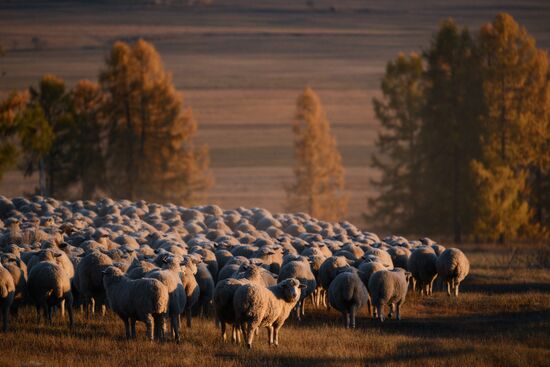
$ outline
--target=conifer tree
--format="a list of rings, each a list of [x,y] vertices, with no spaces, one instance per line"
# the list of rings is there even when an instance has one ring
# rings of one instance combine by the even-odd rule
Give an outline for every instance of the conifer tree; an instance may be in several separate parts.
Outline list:
[[[307,87],[298,98],[295,119],[293,126],[295,153],[295,164],[294,168],[295,182],[287,187],[287,209],[291,211],[306,211],[312,216],[326,220],[339,220],[347,213],[347,197],[344,192],[345,181],[344,176],[344,171],[341,161],[341,156],[337,148],[335,139],[331,131],[329,122],[326,116],[318,96],[311,88]]]
[[[414,222],[418,215],[420,164],[418,150],[418,139],[421,126],[422,111],[424,106],[424,93],[423,68],[421,56],[414,53],[408,56],[401,54],[393,61],[388,62],[381,84],[382,98],[373,98],[373,105],[376,117],[381,124],[381,130],[375,144],[377,150],[372,157],[372,167],[381,172],[381,177],[377,180],[371,180],[371,184],[379,191],[378,197],[369,198],[369,213],[365,216],[369,222],[387,226],[396,231],[408,231],[414,226]]]
[[[420,173],[422,198],[421,209],[418,214],[421,222],[426,229],[432,233],[454,233],[454,242],[461,242],[463,232],[471,232],[474,218],[475,202],[471,200],[475,192],[475,183],[470,168],[470,161],[480,157],[480,117],[484,112],[482,85],[478,53],[474,40],[466,29],[460,30],[453,20],[449,19],[442,23],[425,54],[426,64],[426,80],[425,101],[419,147],[419,153],[422,157],[423,167]]]
[[[92,199],[98,189],[105,188],[105,154],[106,130],[105,117],[102,110],[105,97],[98,84],[85,80],[80,80],[71,91],[70,98],[73,127],[70,137],[71,143],[70,151],[72,164],[71,173],[71,180],[81,183],[81,199]]]
[[[109,140],[107,152],[107,180],[110,192],[116,197],[120,198],[168,201],[179,203],[191,203],[212,183],[208,168],[208,153],[205,147],[195,148],[192,139],[198,128],[189,108],[184,108],[180,97],[172,84],[171,76],[165,72],[159,56],[153,45],[141,40],[132,45],[121,42],[115,43],[100,75],[100,85],[106,94],[105,113],[108,118],[109,132]]]

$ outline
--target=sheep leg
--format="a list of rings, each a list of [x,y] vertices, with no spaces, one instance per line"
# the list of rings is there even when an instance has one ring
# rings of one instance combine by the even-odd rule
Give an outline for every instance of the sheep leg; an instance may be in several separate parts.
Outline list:
[[[350,327],[353,329],[355,329],[356,311],[356,307],[354,306],[352,306],[350,314],[350,319],[351,323]]]
[[[350,326],[350,314],[347,312],[345,312],[344,315],[344,320],[345,328],[349,328]]]
[[[191,310],[189,307],[186,311],[187,327],[190,328],[192,327],[192,317]]]
[[[270,347],[273,343],[273,339],[274,327],[270,325],[266,327],[268,332],[268,344]]]
[[[180,330],[179,319],[176,314],[171,317],[172,330],[173,329],[175,340],[178,344],[180,341]]]
[[[222,321],[223,322],[220,322],[221,333],[222,341],[225,342],[226,342],[226,323]]]
[[[401,302],[398,302],[396,305],[396,318],[397,320],[401,320],[400,311]]]
[[[257,328],[252,326],[252,322],[248,322],[246,326],[246,334],[245,332],[246,338],[246,344],[249,350],[250,349],[253,341],[255,332]]]
[[[61,317],[64,321],[65,317],[65,300],[63,299],[60,304],[61,312]]]
[[[459,283],[455,284],[454,290],[455,292],[455,296],[458,297],[459,295]]]
[[[130,320],[131,334],[131,338],[135,339],[136,337],[136,319],[132,318]]]
[[[130,327],[130,323],[129,318],[124,318],[123,320],[125,327],[125,332],[127,341],[128,340],[130,340],[131,336]]]
[[[368,315],[372,317],[372,306],[370,296],[367,301],[367,309]]]
[[[153,316],[154,320],[154,324],[155,336],[156,340],[161,342],[164,341],[164,328],[165,324],[164,323],[165,319],[164,315],[160,314],[158,314]]]
[[[37,316],[37,324],[40,325],[41,319],[41,315],[42,309],[41,305],[37,304],[36,306]]]
[[[73,304],[73,297],[71,292],[70,291],[65,295],[65,299],[64,299],[62,304],[67,306],[67,310],[69,317],[69,327],[70,329],[74,328],[74,323]]]
[[[46,314],[45,315],[47,322],[48,325],[52,325],[52,319],[53,307],[50,306],[46,304],[45,311]]]
[[[276,325],[274,329],[274,344],[277,348],[279,345],[278,339],[279,335],[279,331],[282,326],[283,325]]]
[[[302,302],[300,306],[300,312],[302,318],[305,314],[305,300],[306,299],[302,300]]]
[[[151,314],[148,314],[146,317],[146,322],[145,320],[146,326],[146,334],[147,338],[151,341],[153,341],[154,338],[153,333],[153,318]]]
[[[378,305],[377,306],[377,311],[378,317],[380,320],[380,322],[383,322],[384,320],[384,316],[382,308],[382,305],[380,304]]]
[[[451,296],[451,284],[448,280],[447,282],[447,292],[448,296]]]
[[[388,318],[391,319],[393,317],[394,307],[393,303],[389,304],[389,309]]]

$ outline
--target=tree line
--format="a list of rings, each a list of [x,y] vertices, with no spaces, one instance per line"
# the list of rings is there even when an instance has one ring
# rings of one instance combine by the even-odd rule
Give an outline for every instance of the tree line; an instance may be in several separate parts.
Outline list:
[[[36,87],[32,86],[29,90],[12,92],[0,105],[0,174],[18,161],[27,176],[37,172],[39,177],[38,194],[67,198],[72,190],[78,192],[75,196],[85,199],[94,198],[99,192],[113,197],[134,200],[140,199],[179,203],[193,203],[200,199],[213,180],[210,173],[207,146],[194,146],[193,139],[198,127],[190,108],[184,106],[181,96],[174,87],[169,73],[164,70],[160,57],[152,44],[139,39],[134,45],[116,41],[106,59],[97,81],[81,80],[72,89],[68,89],[64,81],[53,75],[44,75]]]
[[[509,238],[547,236],[550,229],[550,105],[549,59],[547,51],[537,48],[534,38],[509,15],[502,13],[473,35],[467,28],[461,28],[452,20],[444,21],[423,53],[401,54],[388,63],[381,85],[382,96],[373,100],[375,114],[382,126],[376,142],[376,151],[372,159],[372,167],[381,173],[380,178],[372,182],[380,194],[369,199],[368,219],[397,231],[408,233],[426,232],[444,235],[452,234],[457,243],[465,238],[503,242]]]
[[[550,86],[547,52],[536,47],[535,40],[510,15],[502,13],[474,34],[450,20],[444,21],[426,49],[420,53],[402,54],[388,62],[381,84],[381,97],[373,98],[373,109],[381,127],[375,145],[371,168],[380,173],[380,178],[370,182],[379,194],[369,199],[365,217],[369,227],[377,227],[395,233],[453,235],[456,243],[466,239],[503,241],[520,237],[546,237],[550,231]],[[64,198],[73,190],[74,196],[86,199],[102,194],[120,198],[191,204],[201,200],[212,183],[207,147],[193,144],[197,125],[190,108],[184,105],[152,44],[141,40],[133,44],[114,43],[96,82],[82,80],[69,90],[60,78],[48,74],[27,91],[11,93],[0,105],[0,175],[17,161],[26,174],[39,173],[39,193]],[[338,220],[346,217],[347,205],[342,159],[318,95],[308,87],[298,96],[293,126],[295,161],[293,182],[286,186],[288,210],[306,212],[321,219]]]

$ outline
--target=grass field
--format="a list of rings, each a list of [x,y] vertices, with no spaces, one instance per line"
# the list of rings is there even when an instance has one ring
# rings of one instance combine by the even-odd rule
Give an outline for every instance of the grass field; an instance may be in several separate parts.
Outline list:
[[[192,107],[199,124],[198,141],[209,145],[216,185],[210,192],[209,201],[227,208],[238,206],[252,207],[261,206],[277,212],[283,210],[285,194],[282,183],[292,179],[292,136],[290,127],[297,95],[308,84],[319,93],[332,125],[347,172],[346,181],[351,203],[348,219],[361,226],[367,197],[372,194],[369,180],[377,174],[368,168],[378,126],[372,112],[371,99],[377,94],[385,63],[400,52],[419,51],[427,45],[439,22],[450,16],[475,31],[501,11],[509,12],[536,37],[540,47],[550,47],[550,31],[547,20],[550,4],[544,0],[514,1],[510,0],[450,1],[423,0],[414,2],[341,0],[337,1],[315,0],[311,9],[305,1],[283,0],[214,0],[211,7],[127,5],[132,2],[119,3],[74,1],[0,1],[0,42],[6,50],[6,56],[0,59],[0,97],[12,89],[23,89],[34,83],[45,73],[53,73],[65,79],[70,86],[82,78],[96,79],[104,57],[114,40],[132,41],[142,37],[156,45],[168,70],[172,72],[175,86],[183,92],[186,103]],[[36,177],[25,179],[16,173],[10,173],[0,185],[0,193],[12,196],[31,191],[36,184]]]
[[[104,319],[85,320],[78,313],[76,330],[69,332],[62,320],[56,319],[52,327],[36,326],[34,310],[27,308],[12,324],[13,330],[1,336],[0,351],[0,366],[21,366],[153,366],[352,366],[388,365],[397,366],[547,366],[550,358],[550,253],[543,247],[522,247],[462,246],[471,262],[471,273],[463,285],[463,291],[459,298],[449,298],[441,291],[426,299],[410,293],[404,307],[402,321],[388,320],[382,324],[367,318],[363,311],[356,330],[345,330],[336,312],[308,308],[304,322],[289,320],[282,330],[279,348],[267,347],[266,333],[263,329],[250,352],[241,346],[221,343],[213,319],[196,319],[192,329],[185,329],[182,343],[178,346],[172,342],[161,344],[148,342],[144,338],[144,327],[138,324],[138,340],[127,342],[123,337],[124,332],[123,323],[110,314]]]

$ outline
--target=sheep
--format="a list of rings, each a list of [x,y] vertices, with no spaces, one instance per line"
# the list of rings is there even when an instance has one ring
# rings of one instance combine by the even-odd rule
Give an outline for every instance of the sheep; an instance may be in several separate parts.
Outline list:
[[[79,263],[77,267],[74,282],[83,299],[85,309],[86,317],[89,317],[89,312],[91,308],[92,316],[95,312],[95,305],[104,305],[105,297],[105,292],[102,281],[102,273],[105,269],[113,264],[111,258],[99,251],[95,250],[85,255]],[[104,315],[104,310],[102,307],[102,312]]]
[[[241,330],[246,344],[249,349],[252,347],[253,338],[259,327],[266,327],[268,331],[268,344],[278,346],[279,342],[278,339],[279,331],[300,298],[301,289],[306,287],[294,278],[289,278],[274,286],[267,288],[261,285],[252,283],[243,285],[236,290],[233,299],[233,305],[235,312],[235,319]]]
[[[456,248],[448,248],[437,258],[436,267],[438,276],[444,281],[447,286],[447,293],[450,297],[452,291],[457,298],[459,293],[459,284],[465,279],[469,272],[470,266],[469,261],[462,251]]]
[[[0,255],[0,261],[3,266],[8,270],[12,277],[15,287],[15,292],[13,302],[11,308],[12,313],[17,313],[18,307],[21,304],[25,301],[27,294],[27,277],[28,279],[27,270],[25,264],[17,256],[12,253],[5,254]]]
[[[204,315],[205,317],[208,313],[208,310],[213,298],[213,294],[215,286],[215,283],[213,277],[208,268],[208,265],[202,262],[197,265],[197,273],[194,275],[200,290],[198,299],[193,308],[193,313],[200,316]]]
[[[327,292],[332,281],[342,269],[351,268],[347,261],[345,257],[333,256],[326,259],[321,266],[319,270],[319,279],[322,286]]]
[[[158,268],[155,264],[142,260],[143,261],[134,260],[128,269],[126,274],[128,278],[133,279],[139,279],[144,277],[146,273],[150,272]]]
[[[47,323],[51,324],[53,307],[59,305],[64,306],[68,309],[69,319],[69,327],[73,328],[74,324],[72,307],[73,303],[73,297],[71,291],[70,281],[68,275],[62,267],[56,263],[55,257],[60,257],[60,253],[55,253],[51,250],[48,249],[40,251],[38,256],[41,261],[33,267],[28,276],[28,291],[35,304],[37,311],[37,323],[40,323],[40,312],[43,310]]]
[[[183,285],[179,276],[179,264],[171,259],[166,261],[164,269],[155,269],[145,274],[144,278],[150,278],[159,280],[166,286],[168,293],[169,300],[167,314],[170,320],[170,324],[173,332],[175,341],[179,344],[180,338],[180,315],[184,312],[187,301],[187,297]]]
[[[317,283],[314,275],[310,267],[308,260],[304,258],[303,262],[302,260],[292,261],[284,265],[281,269],[278,279],[279,283],[286,279],[293,278],[299,279],[300,283],[306,286],[301,293],[300,299],[296,306],[296,315],[299,321],[304,316],[305,312],[305,299],[311,295],[317,287]]]
[[[14,299],[15,293],[16,288],[12,277],[9,271],[0,263],[0,306],[2,310],[2,318],[3,324],[2,328],[3,332],[7,332],[9,324],[9,311]]]
[[[390,255],[387,251],[377,248],[371,248],[366,251],[365,250],[365,255],[362,257],[365,259],[372,259],[372,255],[373,256],[377,258],[375,260],[381,263],[389,270],[393,269],[394,265],[392,259]]]
[[[399,268],[392,270],[381,270],[372,274],[369,280],[369,285],[368,287],[372,301],[373,306],[376,307],[377,312],[377,316],[382,323],[384,321],[383,306],[387,304],[390,308],[390,312],[388,317],[392,317],[394,305],[396,306],[396,316],[399,321],[401,319],[400,310],[401,306],[405,301],[408,287],[408,283],[411,276],[411,273]]]
[[[383,264],[377,261],[364,261],[359,265],[358,270],[358,274],[363,283],[369,292],[370,294],[370,290],[368,285],[371,276],[374,273],[381,270],[385,270],[387,268]],[[374,316],[372,305],[372,301],[370,297],[369,298],[367,304],[368,311],[369,315]]]
[[[407,269],[411,272],[413,279],[413,291],[418,287],[421,294],[431,295],[432,293],[433,282],[437,274],[436,263],[438,257],[430,247],[420,247],[412,251],[407,263]]]
[[[242,285],[249,283],[249,280],[245,279],[240,279],[228,278],[219,281],[214,290],[213,301],[216,318],[220,324],[222,341],[226,342],[226,324],[231,324],[233,327],[232,338],[235,343],[238,339],[238,331],[235,327],[235,313],[233,305],[233,298],[236,291]]]
[[[180,276],[183,285],[185,289],[187,300],[185,311],[187,322],[187,327],[192,328],[192,309],[198,301],[200,294],[200,289],[197,281],[194,275],[198,272],[197,266],[198,260],[191,256],[187,255],[183,259],[180,264],[181,268]]]
[[[411,254],[410,250],[404,247],[396,246],[390,248],[387,252],[390,254],[393,264],[395,267],[399,267],[410,271],[411,270],[407,268],[407,263],[409,258]]]
[[[344,271],[337,275],[331,283],[328,290],[328,296],[330,305],[343,314],[346,328],[355,328],[355,323],[356,313],[365,305],[367,305],[369,297],[367,289],[359,277],[356,272],[348,272]]]
[[[160,280],[148,278],[132,280],[124,276],[123,271],[114,266],[110,266],[103,270],[103,285],[105,289],[109,307],[123,320],[127,339],[136,338],[135,325],[136,321],[141,321],[146,323],[146,332],[147,338],[151,340],[155,339],[161,340],[165,314],[167,314],[169,307],[169,293],[167,288]]]

